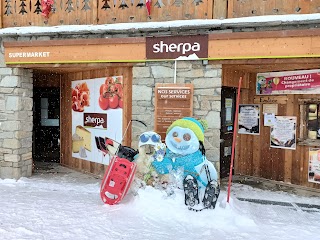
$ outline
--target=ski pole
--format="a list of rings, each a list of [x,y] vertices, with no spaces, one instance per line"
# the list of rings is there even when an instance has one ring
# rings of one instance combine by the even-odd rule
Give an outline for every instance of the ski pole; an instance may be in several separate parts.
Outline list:
[[[236,109],[234,123],[233,141],[232,144],[232,152],[230,166],[229,178],[228,187],[227,201],[229,204],[230,197],[231,185],[232,177],[232,173],[234,158],[235,150],[236,138],[237,134],[238,116],[239,109],[240,95],[241,85],[242,81],[242,77],[240,77],[239,82],[237,97],[236,105]]]

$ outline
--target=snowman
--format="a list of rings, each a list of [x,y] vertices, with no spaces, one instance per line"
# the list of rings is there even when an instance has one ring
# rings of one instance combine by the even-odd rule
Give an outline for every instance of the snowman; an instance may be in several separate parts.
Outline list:
[[[167,130],[166,134],[165,143],[167,148],[164,156],[162,159],[153,161],[152,164],[156,171],[160,174],[165,174],[182,169],[183,171],[183,185],[185,196],[185,203],[191,210],[195,205],[199,204],[201,198],[203,205],[203,209],[208,208],[215,208],[216,203],[220,190],[217,178],[217,172],[212,163],[208,161],[205,155],[205,149],[203,144],[204,140],[204,132],[207,127],[206,122],[189,117],[176,120],[172,123]]]

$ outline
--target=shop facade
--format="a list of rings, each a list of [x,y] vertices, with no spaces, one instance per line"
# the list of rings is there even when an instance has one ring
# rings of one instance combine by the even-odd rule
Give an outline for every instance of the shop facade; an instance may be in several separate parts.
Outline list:
[[[267,27],[265,22],[254,23],[256,32],[251,32],[248,23],[242,23],[226,21],[224,26],[220,24],[214,28],[207,22],[202,25],[173,26],[171,31],[160,28],[156,33],[141,26],[138,32],[128,34],[126,29],[118,30],[116,34],[102,28],[94,33],[82,32],[82,40],[78,39],[79,33],[52,31],[38,33],[37,37],[31,34],[3,32],[1,36],[3,45],[1,74],[1,146],[2,150],[0,174],[0,178],[16,178],[32,175],[32,160],[35,150],[33,146],[34,114],[33,108],[34,88],[45,88],[56,87],[60,88],[60,139],[60,163],[71,168],[100,175],[105,171],[107,165],[72,156],[73,135],[72,90],[72,82],[86,80],[94,81],[98,79],[115,76],[123,76],[123,99],[122,130],[124,131],[132,119],[141,120],[147,125],[147,129],[134,125],[124,139],[124,144],[136,148],[138,136],[145,130],[160,129],[157,119],[163,118],[156,106],[157,99],[156,88],[168,84],[180,86],[192,85],[191,115],[208,121],[208,129],[205,134],[205,145],[207,158],[214,163],[217,169],[221,169],[230,163],[230,137],[234,127],[235,96],[226,96],[224,91],[234,91],[238,86],[239,78],[243,77],[241,96],[241,104],[260,105],[260,126],[258,134],[238,134],[234,174],[253,176],[314,188],[319,188],[317,183],[308,183],[308,162],[309,146],[317,147],[315,140],[306,147],[306,141],[298,142],[298,138],[301,134],[300,126],[302,117],[300,106],[304,99],[309,99],[308,94],[279,94],[266,97],[256,93],[256,81],[258,73],[282,71],[293,71],[317,69],[320,53],[317,49],[318,30],[312,28],[309,22],[288,23],[268,22]],[[261,125],[264,119],[262,110],[264,104],[277,104],[278,116],[297,116],[297,148],[293,149],[270,148],[270,128]],[[161,44],[168,39],[183,35],[186,39],[199,36],[205,36],[207,42],[199,43],[199,48],[208,48],[205,56],[180,60],[178,56],[150,56],[148,43],[150,35]],[[181,42],[180,48],[197,50],[196,40]],[[305,30],[294,30],[297,25],[304,25]],[[170,48],[177,51],[179,43]],[[191,52],[184,57],[192,56]],[[316,93],[312,99],[318,98]],[[189,47],[183,47],[187,42]]]

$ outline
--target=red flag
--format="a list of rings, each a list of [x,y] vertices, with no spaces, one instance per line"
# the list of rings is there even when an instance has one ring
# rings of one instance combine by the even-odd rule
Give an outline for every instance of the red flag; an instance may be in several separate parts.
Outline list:
[[[151,14],[151,0],[146,0],[146,9],[147,7],[148,16],[152,15]]]

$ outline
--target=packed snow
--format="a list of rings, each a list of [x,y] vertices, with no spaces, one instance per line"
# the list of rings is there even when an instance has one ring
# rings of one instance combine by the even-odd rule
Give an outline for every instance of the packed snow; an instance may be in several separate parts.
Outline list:
[[[100,198],[100,180],[88,175],[82,174],[63,167],[59,167],[49,171],[35,174],[29,178],[22,178],[17,181],[8,179],[0,180],[0,239],[4,240],[85,239],[111,239],[143,239],[154,240],[179,239],[183,240],[206,239],[255,239],[297,239],[318,238],[320,234],[320,211],[303,211],[298,208],[292,208],[283,206],[265,205],[238,200],[237,197],[268,199],[275,201],[295,202],[320,204],[319,197],[303,197],[283,192],[275,192],[258,189],[240,184],[232,184],[232,195],[230,203],[226,203],[226,191],[222,190],[215,209],[196,212],[188,210],[184,203],[183,190],[176,189],[173,195],[168,196],[166,192],[149,187],[138,190],[138,195],[128,194],[121,203],[112,206],[104,204]]]
[[[64,25],[48,27],[36,26],[16,27],[0,29],[0,36],[31,35],[29,36],[40,35],[54,34],[87,33],[93,33],[124,32],[133,31],[131,32],[139,31],[143,32],[154,31],[158,31],[171,29],[188,28],[192,27],[203,28],[219,28],[224,29],[236,26],[246,25],[247,26],[273,26],[297,24],[303,25],[304,24],[315,24],[320,23],[320,13],[315,13],[313,14],[297,14],[275,15],[258,16],[223,19],[204,19],[184,20],[180,20],[160,22],[150,22],[123,23],[92,25]]]

